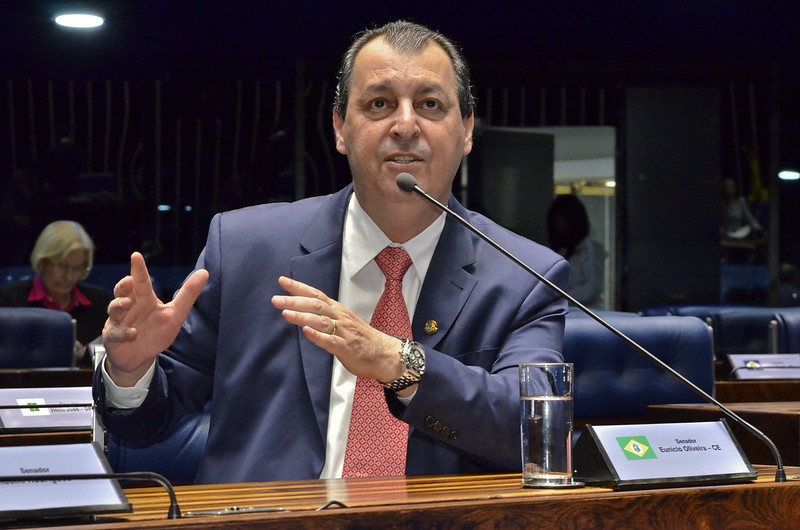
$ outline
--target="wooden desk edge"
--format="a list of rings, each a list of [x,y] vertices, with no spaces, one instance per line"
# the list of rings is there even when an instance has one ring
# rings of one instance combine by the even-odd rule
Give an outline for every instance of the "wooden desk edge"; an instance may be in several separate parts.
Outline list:
[[[796,506],[800,505],[800,480],[779,484],[773,482],[774,466],[756,466],[760,473],[759,479],[754,483],[680,488],[670,488],[622,491],[594,487],[571,490],[530,490],[521,488],[519,475],[492,476],[410,479],[405,488],[391,488],[371,501],[344,508],[314,509],[324,504],[308,501],[306,506],[276,513],[254,513],[165,520],[168,502],[166,493],[158,488],[125,490],[136,512],[115,521],[107,517],[98,517],[98,523],[88,528],[258,528],[287,527],[297,528],[389,526],[407,528],[475,526],[518,527],[535,523],[541,528],[586,527],[609,528],[632,527],[727,527],[751,523],[757,526],[790,527],[798,521]],[[351,481],[343,484],[319,481],[210,486],[189,486],[176,488],[179,503],[184,513],[189,510],[214,509],[235,505],[264,507],[281,505],[281,498],[290,500],[299,494],[320,495],[317,500],[329,499],[327,491],[338,488],[357,497],[369,490],[369,482]],[[465,488],[460,492],[445,497],[438,491],[453,487]],[[193,499],[215,493],[220,494],[198,506]],[[415,489],[430,487],[430,493],[417,497]],[[410,496],[406,502],[396,500],[401,493]],[[797,475],[800,470],[792,468],[791,475]]]

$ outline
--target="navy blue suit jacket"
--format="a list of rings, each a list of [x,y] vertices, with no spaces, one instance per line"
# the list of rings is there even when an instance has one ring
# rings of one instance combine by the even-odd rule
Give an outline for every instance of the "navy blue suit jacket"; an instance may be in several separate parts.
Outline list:
[[[210,432],[197,483],[215,483],[318,478],[324,464],[333,356],[304,338],[299,327],[286,323],[270,301],[274,294],[285,294],[276,281],[281,274],[305,282],[337,299],[341,264],[343,220],[352,185],[335,194],[286,204],[267,204],[219,214],[212,220],[206,245],[196,267],[208,269],[210,277],[173,345],[161,356],[147,398],[139,408],[127,411],[105,410],[101,378],[95,377],[95,394],[107,429],[123,438],[136,441],[162,438],[185,412],[200,410],[211,400]],[[448,219],[426,276],[412,323],[413,337],[426,348],[426,373],[411,404],[405,408],[390,391],[386,395],[392,413],[410,425],[406,474],[446,474],[520,470],[518,364],[529,362],[560,362],[566,304],[556,294],[469,231]],[[549,250],[504,229],[480,215],[467,211],[452,198],[450,206],[561,288],[568,288],[568,263]],[[437,321],[439,330],[429,336],[423,329],[428,320]]]

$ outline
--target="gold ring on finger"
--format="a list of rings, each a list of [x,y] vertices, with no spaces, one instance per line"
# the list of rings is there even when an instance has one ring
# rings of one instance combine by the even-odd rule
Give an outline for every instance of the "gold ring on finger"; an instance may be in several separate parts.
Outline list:
[[[333,336],[334,335],[336,335],[337,327],[337,321],[332,319],[332,323],[333,325],[332,330],[330,334]]]

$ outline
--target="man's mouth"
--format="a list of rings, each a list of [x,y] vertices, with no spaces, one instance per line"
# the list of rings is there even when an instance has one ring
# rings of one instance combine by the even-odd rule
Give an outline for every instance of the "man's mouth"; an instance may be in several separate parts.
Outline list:
[[[411,156],[398,156],[391,158],[391,160],[396,163],[403,164],[408,164],[418,160],[415,157]]]

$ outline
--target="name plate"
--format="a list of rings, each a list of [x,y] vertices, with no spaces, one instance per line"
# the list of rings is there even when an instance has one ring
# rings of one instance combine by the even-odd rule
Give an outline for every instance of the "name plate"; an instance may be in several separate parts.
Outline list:
[[[0,388],[0,433],[11,433],[80,430],[91,430],[93,422],[92,399],[92,388],[86,387],[21,388]],[[51,405],[61,405],[56,407]]]
[[[587,425],[575,446],[573,457],[575,479],[589,484],[610,486],[617,489],[747,482],[755,479],[757,474],[740,447],[724,420],[710,422],[699,422],[598,426]]]
[[[34,446],[14,446],[0,447],[0,522],[6,520],[63,517],[80,517],[103,513],[131,512],[131,507],[116,480],[109,479],[69,480],[47,480],[46,476],[65,475],[110,474],[110,468],[97,443],[65,444]],[[27,478],[20,482],[11,482],[11,478]]]
[[[732,370],[732,376],[740,380],[779,379],[800,379],[800,354],[729,354],[728,356]]]

